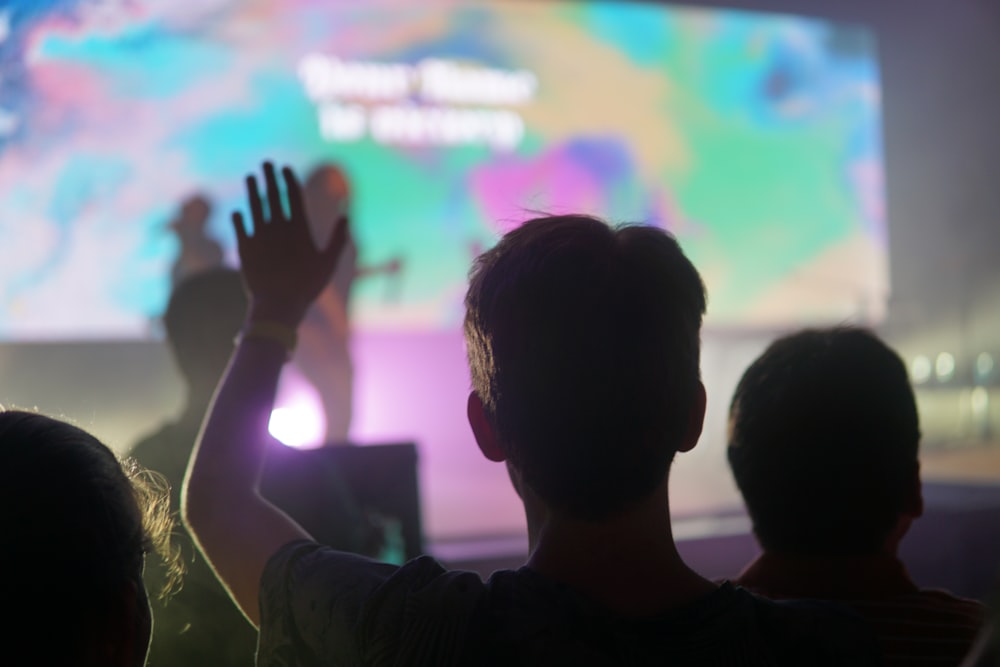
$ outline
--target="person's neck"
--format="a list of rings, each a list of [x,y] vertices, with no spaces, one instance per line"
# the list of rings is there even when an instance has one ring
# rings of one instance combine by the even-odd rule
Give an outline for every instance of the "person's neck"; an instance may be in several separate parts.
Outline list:
[[[899,547],[901,542],[908,532],[913,522],[917,517],[905,513],[901,513],[892,529],[883,542],[881,549],[881,555],[893,558],[897,558]]]
[[[717,586],[691,570],[679,556],[672,535],[665,483],[654,494],[629,510],[606,520],[585,521],[550,512],[535,498],[526,498],[531,553],[527,565],[530,569],[575,589],[616,612],[628,616],[647,616],[683,606],[715,590]]]

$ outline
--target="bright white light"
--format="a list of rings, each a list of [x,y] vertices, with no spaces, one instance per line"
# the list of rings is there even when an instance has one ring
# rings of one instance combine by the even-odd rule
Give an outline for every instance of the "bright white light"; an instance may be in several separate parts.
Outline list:
[[[978,378],[983,379],[987,378],[994,371],[994,359],[988,352],[982,352],[977,356],[976,363],[976,373]]]
[[[322,445],[325,433],[325,421],[321,413],[311,406],[300,403],[274,409],[269,420],[269,433],[286,446],[304,449],[311,449]]]
[[[911,364],[911,374],[913,382],[917,384],[921,384],[927,381],[930,377],[932,369],[930,360],[925,355],[918,355],[913,360]]]
[[[950,353],[942,352],[937,357],[935,365],[935,370],[938,380],[944,382],[948,381],[953,377],[955,370],[955,359]]]

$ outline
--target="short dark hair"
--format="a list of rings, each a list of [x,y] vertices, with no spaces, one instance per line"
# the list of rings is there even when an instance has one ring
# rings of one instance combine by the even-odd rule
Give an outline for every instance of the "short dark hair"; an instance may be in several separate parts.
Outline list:
[[[699,380],[699,333],[706,302],[703,282],[672,236],[656,228],[632,225],[612,228],[599,219],[580,215],[539,217],[522,224],[476,260],[470,275],[464,327],[473,386],[509,460],[519,470],[522,480],[552,508],[589,521],[621,512],[652,492],[662,479],[687,430]]]
[[[177,559],[168,544],[172,523],[166,486],[157,487],[139,478],[140,469],[130,463],[124,467],[114,453],[92,435],[70,424],[35,413],[0,409],[0,519],[4,545],[0,553],[0,568],[4,573],[1,598],[16,612],[4,624],[5,646],[23,646],[38,664],[68,664],[89,665],[94,642],[115,635],[119,597],[130,582],[145,601],[142,573],[145,553],[162,546],[165,555]]]
[[[168,341],[180,370],[189,383],[207,385],[212,389],[223,373],[229,360],[236,336],[244,322],[248,305],[248,299],[240,273],[233,268],[219,267],[196,273],[182,280],[172,291],[163,319]]]
[[[905,365],[896,353],[870,331],[849,326],[820,330],[806,330],[777,340],[747,369],[737,387],[730,408],[729,463],[746,504],[761,546],[766,550],[805,555],[857,555],[873,553],[880,549],[903,512],[918,469],[919,422],[915,400]]]

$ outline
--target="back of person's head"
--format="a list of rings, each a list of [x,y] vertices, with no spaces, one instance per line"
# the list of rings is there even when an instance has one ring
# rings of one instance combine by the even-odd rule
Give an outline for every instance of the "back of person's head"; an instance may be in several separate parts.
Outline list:
[[[881,550],[902,517],[920,515],[918,450],[919,430],[917,408],[905,366],[898,355],[868,330],[843,327],[824,330],[806,330],[777,340],[747,369],[736,389],[730,408],[729,462],[752,519],[756,534],[764,550],[803,555],[870,555]]]
[[[340,216],[347,215],[352,193],[352,189],[349,176],[339,165],[329,162],[323,162],[314,167],[308,174],[303,185],[304,200],[314,238],[318,245],[324,246]]]
[[[213,390],[226,367],[233,349],[234,339],[243,325],[248,305],[247,295],[239,272],[228,268],[216,268],[192,275],[176,286],[171,294],[163,320],[168,340],[179,368],[192,390],[206,395]]]
[[[188,240],[195,241],[204,238],[205,227],[211,214],[212,208],[211,200],[202,193],[194,193],[183,200],[174,217],[169,224],[169,228],[179,235],[182,241]]]
[[[350,187],[348,175],[341,166],[331,162],[322,162],[313,167],[307,175],[304,184],[305,192],[326,193],[341,197],[350,197]]]
[[[211,202],[208,197],[201,193],[195,193],[184,200],[181,205],[180,212],[180,219],[196,221],[203,224],[208,218],[212,210]]]
[[[647,497],[662,481],[691,424],[691,415],[700,397],[699,331],[706,304],[703,282],[672,236],[655,228],[636,226],[610,227],[602,221],[584,216],[555,216],[532,220],[511,232],[474,262],[466,302],[465,333],[473,386],[509,463],[518,471],[521,480],[552,509],[587,521],[604,518],[625,510]]]
[[[160,547],[166,546],[171,525],[164,488],[157,488],[137,479],[133,481],[114,454],[93,436],[70,424],[34,413],[0,410],[0,523],[3,527],[1,598],[7,611],[2,627],[4,652],[9,656],[20,656],[20,664],[45,665],[143,665],[150,632],[150,614],[142,578],[145,553],[153,546],[154,532]]]

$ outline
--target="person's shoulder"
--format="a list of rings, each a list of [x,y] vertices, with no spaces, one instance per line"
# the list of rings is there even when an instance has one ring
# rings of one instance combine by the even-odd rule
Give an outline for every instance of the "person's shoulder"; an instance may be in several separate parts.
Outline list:
[[[901,595],[884,598],[851,601],[851,606],[877,626],[881,634],[890,634],[895,637],[914,637],[925,643],[936,637],[951,642],[960,640],[970,644],[986,620],[986,606],[981,602],[956,596],[946,591],[933,589],[923,589]]]
[[[486,589],[485,584],[477,572],[447,569],[433,557],[425,555],[413,559],[400,566],[373,591],[370,602],[372,608],[392,609],[397,606],[399,600],[406,599],[406,605],[412,609],[444,615],[471,614],[480,603]]]
[[[271,665],[274,657],[287,651],[328,656],[331,664],[356,664],[362,661],[360,656],[376,654],[384,656],[425,654],[446,657],[439,664],[457,664],[454,659],[463,649],[459,639],[466,635],[469,620],[478,604],[485,585],[476,573],[446,569],[432,557],[422,556],[399,566],[340,551],[309,541],[295,541],[279,549],[268,562],[261,580],[261,626],[258,664]]]
[[[829,666],[881,664],[875,639],[862,620],[851,612],[821,604],[787,604],[768,601],[728,582],[688,605],[649,617],[622,617],[570,588],[525,568],[515,571],[500,571],[491,577],[473,629],[480,634],[471,644],[490,647],[476,654],[483,664],[507,664],[650,665],[663,664],[665,660],[675,665],[721,664],[766,665],[773,667],[813,665]]]
[[[961,597],[952,594],[947,591],[938,589],[921,589],[910,596],[913,601],[922,605],[929,609],[936,610],[942,613],[964,617],[973,622],[982,623],[985,617],[986,606],[980,601]]]
[[[912,634],[922,632],[919,628],[928,628],[947,629],[953,633],[974,634],[981,626],[985,620],[986,608],[982,602],[956,596],[944,590],[932,589],[924,589],[888,597],[859,599],[849,601],[850,606],[874,622],[882,623],[890,621],[896,626],[908,626],[907,632]]]
[[[447,569],[431,556],[420,556],[401,565],[386,563],[353,553],[341,551],[311,541],[297,541],[286,545],[271,557],[262,576],[262,589],[270,595],[280,588],[290,600],[323,597],[339,606],[366,610],[370,614],[380,614],[400,606],[400,600],[405,599],[411,608],[425,604],[445,609],[450,605],[475,606],[475,597],[483,592],[483,582],[476,573]],[[471,599],[466,604],[460,601],[465,598]]]
[[[795,665],[881,665],[881,653],[876,636],[864,618],[847,607],[829,601],[811,600],[770,600],[734,585],[733,594],[742,610],[751,618],[762,640],[768,644],[780,664]]]
[[[371,583],[381,583],[397,573],[400,567],[348,552],[340,551],[310,540],[296,540],[285,545],[276,551],[268,561],[262,574],[262,585],[266,588],[280,585],[293,587],[322,585],[325,581],[349,583],[357,587],[367,580]]]

